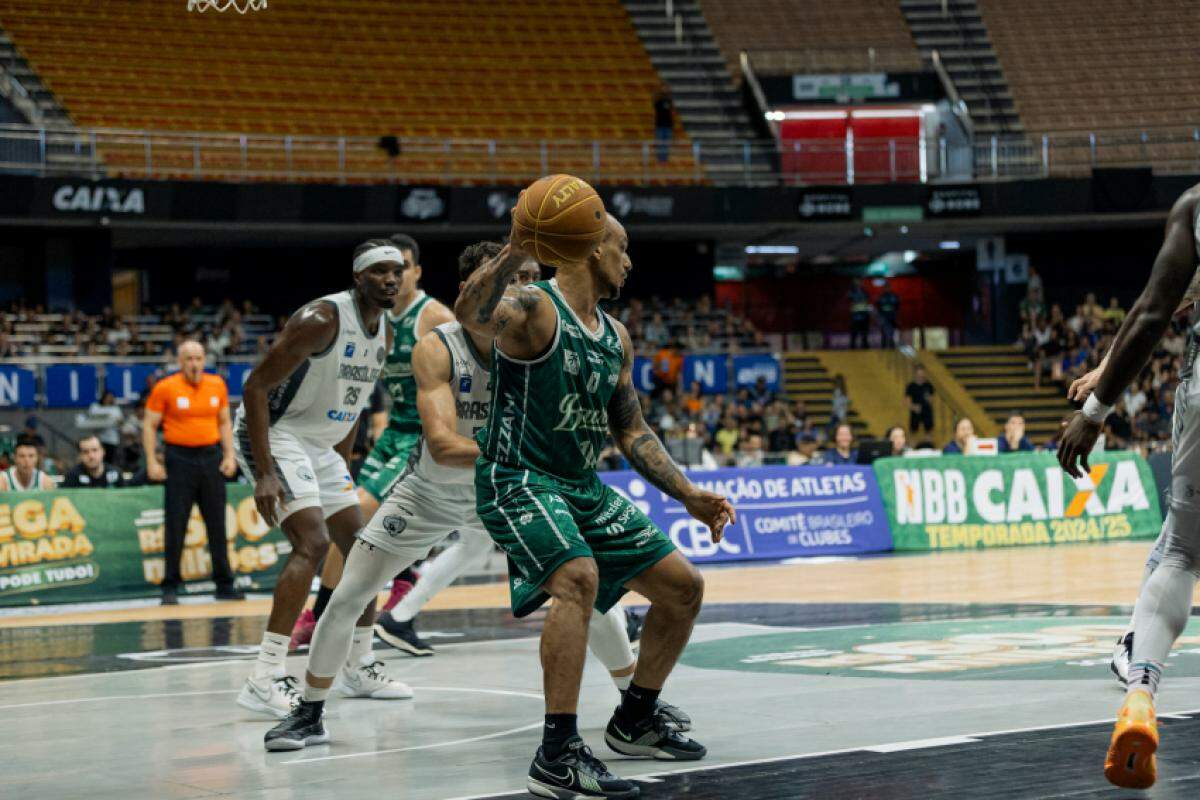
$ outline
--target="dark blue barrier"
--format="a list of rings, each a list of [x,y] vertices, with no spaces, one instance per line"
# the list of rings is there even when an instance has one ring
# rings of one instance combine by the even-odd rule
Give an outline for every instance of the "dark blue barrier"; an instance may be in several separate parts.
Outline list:
[[[850,466],[844,467],[767,467],[740,469],[732,468],[690,473],[691,479],[704,488],[727,495],[738,511],[738,523],[726,529],[724,541],[714,544],[706,527],[692,519],[681,505],[648,484],[643,477],[632,471],[600,473],[602,480],[642,508],[692,562],[703,563],[825,555],[850,555],[891,550],[892,542],[877,483],[871,467]]]

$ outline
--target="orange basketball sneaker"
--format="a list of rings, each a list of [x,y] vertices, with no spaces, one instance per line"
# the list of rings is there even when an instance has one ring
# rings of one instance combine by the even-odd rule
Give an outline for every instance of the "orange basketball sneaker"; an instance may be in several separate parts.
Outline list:
[[[1136,691],[1127,695],[1118,717],[1107,754],[1104,773],[1108,781],[1117,786],[1130,789],[1147,789],[1155,783],[1157,775],[1155,754],[1159,741],[1153,701],[1149,693],[1142,691]]]

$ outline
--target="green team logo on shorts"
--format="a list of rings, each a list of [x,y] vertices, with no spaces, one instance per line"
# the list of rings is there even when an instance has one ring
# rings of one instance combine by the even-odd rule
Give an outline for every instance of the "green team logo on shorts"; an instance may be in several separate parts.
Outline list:
[[[702,668],[836,677],[976,680],[1110,679],[1108,666],[1115,641],[1126,629],[1129,617],[1035,617],[1031,618],[961,620],[857,626],[730,638],[691,644],[685,652],[680,663]],[[1200,677],[1200,621],[1193,620],[1177,643],[1166,668],[1171,677]]]

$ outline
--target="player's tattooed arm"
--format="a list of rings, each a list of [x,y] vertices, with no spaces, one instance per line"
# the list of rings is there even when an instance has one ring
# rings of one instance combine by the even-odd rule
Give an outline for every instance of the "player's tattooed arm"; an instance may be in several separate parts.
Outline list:
[[[465,327],[480,333],[498,335],[507,327],[524,321],[527,316],[540,302],[540,290],[526,288],[510,290],[510,284],[517,271],[529,258],[528,254],[510,244],[505,246],[495,257],[483,264],[467,278],[455,303],[454,312],[457,319]]]
[[[720,541],[726,525],[736,522],[736,511],[724,496],[701,489],[691,482],[668,454],[659,439],[645,422],[639,397],[632,381],[633,349],[629,335],[623,324],[615,323],[623,345],[625,358],[616,389],[608,405],[609,428],[618,447],[636,471],[659,490],[683,503],[691,516],[709,527],[714,541]]]

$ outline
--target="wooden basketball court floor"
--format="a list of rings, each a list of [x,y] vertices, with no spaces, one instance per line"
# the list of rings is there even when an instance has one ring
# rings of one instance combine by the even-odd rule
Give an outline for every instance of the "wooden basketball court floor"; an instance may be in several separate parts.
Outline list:
[[[606,749],[601,731],[618,697],[602,668],[589,660],[579,713],[583,736],[616,773],[637,778],[645,798],[975,798],[1106,797],[1192,798],[1200,796],[1200,623],[1189,630],[1171,658],[1160,699],[1163,727],[1159,785],[1147,792],[1122,792],[1106,785],[1101,770],[1109,729],[1122,695],[1108,670],[1109,652],[1127,620],[1150,542],[806,561],[708,570],[706,608],[690,645],[663,695],[693,715],[695,737],[710,748],[707,760],[682,765],[622,759]],[[262,631],[268,601],[109,609],[42,610],[0,616],[0,708],[7,736],[0,797],[96,800],[234,798],[241,800],[351,800],[381,797],[429,800],[523,796],[524,774],[539,740],[542,710],[535,619],[515,622],[506,612],[504,587],[490,584],[451,588],[418,621],[439,650],[433,658],[413,659],[379,647],[390,673],[414,686],[413,701],[330,700],[327,717],[332,743],[286,754],[264,752],[261,738],[272,723],[233,704]],[[292,674],[303,673],[303,654],[289,660]]]

